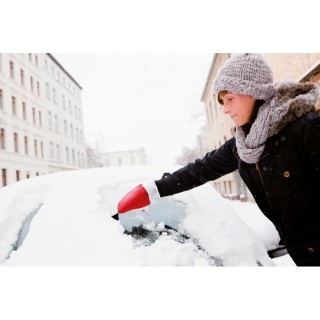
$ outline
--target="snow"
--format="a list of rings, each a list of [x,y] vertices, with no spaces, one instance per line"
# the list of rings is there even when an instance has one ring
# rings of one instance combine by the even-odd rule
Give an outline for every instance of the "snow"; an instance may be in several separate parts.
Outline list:
[[[111,214],[122,196],[139,183],[160,178],[163,172],[177,169],[151,166],[137,166],[90,169],[47,175],[22,181],[0,189],[0,263],[4,266],[210,266],[214,265],[235,266],[255,266],[259,264],[270,267],[276,264],[267,256],[267,250],[275,248],[279,240],[277,233],[271,223],[260,213],[255,204],[227,200],[221,197],[209,184],[169,197],[161,199],[160,203],[143,210],[139,210],[122,215],[119,222],[111,218]],[[137,246],[131,236],[124,234],[125,228],[130,228],[133,223],[143,223],[147,226],[151,224],[159,228],[166,223],[192,236],[193,240],[179,243],[169,234],[163,234],[152,246]],[[30,213],[36,213],[31,222],[29,228],[21,228]],[[18,250],[11,250],[17,243],[17,238],[22,229],[24,237],[20,237]],[[281,260],[279,265],[290,265],[290,261]]]
[[[244,222],[255,231],[257,235],[263,242],[266,246],[270,241],[274,243],[278,240],[278,236],[273,225],[261,212],[256,204],[251,202],[244,202],[227,200],[229,201],[228,205],[234,209],[239,215]],[[295,266],[295,264],[289,255],[287,255],[273,259],[273,262],[278,266]],[[273,236],[273,240],[271,239]]]

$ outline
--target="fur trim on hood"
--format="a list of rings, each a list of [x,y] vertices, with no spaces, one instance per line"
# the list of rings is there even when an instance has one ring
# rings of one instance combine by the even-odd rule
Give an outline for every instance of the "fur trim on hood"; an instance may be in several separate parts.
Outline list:
[[[288,124],[293,121],[294,121],[309,112],[317,112],[320,116],[320,109],[316,109],[319,103],[320,89],[317,85],[308,82],[306,83],[299,83],[291,81],[284,82],[278,82],[275,86],[275,99],[277,100],[276,104],[281,106],[283,108],[287,108],[286,114],[277,122],[273,125],[269,132],[269,137],[270,137],[276,134],[281,130]]]

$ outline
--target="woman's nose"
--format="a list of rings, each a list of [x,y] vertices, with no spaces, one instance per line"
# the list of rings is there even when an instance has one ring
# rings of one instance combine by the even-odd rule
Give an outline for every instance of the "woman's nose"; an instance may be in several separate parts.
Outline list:
[[[225,104],[223,106],[223,112],[224,114],[228,114],[230,112],[230,108]]]

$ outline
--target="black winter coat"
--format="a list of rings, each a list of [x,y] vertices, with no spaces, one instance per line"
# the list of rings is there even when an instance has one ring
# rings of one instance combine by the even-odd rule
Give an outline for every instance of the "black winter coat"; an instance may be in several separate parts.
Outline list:
[[[275,226],[290,255],[296,264],[300,266],[320,266],[320,117],[314,112],[308,112],[299,117],[301,113],[296,111],[301,107],[294,106],[290,120],[285,120],[280,131],[267,140],[265,150],[256,164],[247,164],[238,157],[235,138],[230,139],[218,149],[208,153],[202,160],[199,159],[183,168],[160,180],[155,181],[161,196],[166,196],[185,191],[221,177],[238,169],[241,177],[253,195],[260,209],[264,214]]]

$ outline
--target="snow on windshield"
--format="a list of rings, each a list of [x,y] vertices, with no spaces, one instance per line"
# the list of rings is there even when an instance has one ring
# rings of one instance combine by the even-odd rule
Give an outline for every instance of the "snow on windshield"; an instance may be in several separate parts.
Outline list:
[[[274,265],[267,254],[267,250],[275,247],[279,239],[276,231],[267,224],[268,230],[262,237],[246,224],[223,198],[208,184],[184,193],[163,199],[159,204],[146,209],[125,214],[117,222],[110,217],[110,212],[125,193],[143,181],[159,178],[169,168],[151,167],[127,167],[91,169],[48,175],[13,184],[0,190],[0,262],[5,265],[64,266],[76,266],[80,265],[95,266],[105,265],[114,266],[141,266],[145,265],[162,266],[203,266],[214,265],[213,258],[217,265],[231,266],[236,265]],[[167,224],[192,237],[190,241],[178,242],[170,233],[163,233],[151,246],[134,246],[132,236],[125,234],[125,230],[144,222],[154,223],[155,227]],[[42,204],[29,225],[22,244],[17,251],[11,251],[28,216],[37,208]]]

